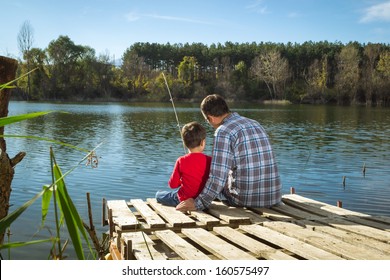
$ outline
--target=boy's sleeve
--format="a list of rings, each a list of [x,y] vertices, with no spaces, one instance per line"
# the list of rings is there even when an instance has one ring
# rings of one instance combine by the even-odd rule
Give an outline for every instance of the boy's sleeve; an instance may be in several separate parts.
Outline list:
[[[169,187],[172,188],[177,188],[181,186],[181,182],[180,167],[180,159],[178,159],[175,164],[173,171],[168,182]]]

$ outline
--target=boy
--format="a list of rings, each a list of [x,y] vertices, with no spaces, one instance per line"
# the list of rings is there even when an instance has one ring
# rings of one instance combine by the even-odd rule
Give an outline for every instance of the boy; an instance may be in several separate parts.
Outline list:
[[[211,157],[206,155],[203,153],[206,143],[206,129],[200,124],[196,122],[192,122],[187,124],[183,127],[181,132],[183,141],[189,153],[178,158],[176,162],[172,173],[168,183],[169,187],[176,190],[168,191],[158,191],[156,194],[156,198],[159,203],[170,206],[177,206],[180,202],[190,198],[196,198],[203,188],[208,178],[211,161]]]

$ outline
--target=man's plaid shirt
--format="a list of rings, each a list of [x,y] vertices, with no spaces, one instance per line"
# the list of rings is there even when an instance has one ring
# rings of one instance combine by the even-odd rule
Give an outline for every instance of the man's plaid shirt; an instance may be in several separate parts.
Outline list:
[[[234,112],[225,118],[223,122],[216,130],[209,178],[203,190],[195,200],[195,205],[198,210],[202,210],[209,207],[212,202],[221,192],[230,203],[235,206],[269,207],[278,203],[281,201],[281,192],[282,186],[277,165],[268,136],[263,128],[258,122],[242,116]]]

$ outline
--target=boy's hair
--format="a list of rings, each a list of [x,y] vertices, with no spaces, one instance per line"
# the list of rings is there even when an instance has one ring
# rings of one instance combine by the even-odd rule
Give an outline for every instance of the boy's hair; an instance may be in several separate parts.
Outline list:
[[[203,141],[206,137],[206,130],[202,125],[197,122],[191,122],[183,126],[182,131],[182,138],[184,143],[187,148],[191,149],[201,145],[202,139]]]
[[[203,114],[203,115],[208,116],[213,116],[218,117],[230,112],[230,110],[226,102],[222,96],[215,94],[211,95],[209,95],[205,97],[201,103],[200,107]]]

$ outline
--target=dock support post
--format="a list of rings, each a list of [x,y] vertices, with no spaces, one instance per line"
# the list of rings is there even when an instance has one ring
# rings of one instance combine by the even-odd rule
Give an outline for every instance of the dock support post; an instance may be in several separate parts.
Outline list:
[[[116,244],[116,245],[119,251],[120,250],[122,252],[123,252],[121,242],[122,244],[121,240],[122,242],[122,233],[121,231],[117,231]]]
[[[107,199],[103,198],[102,203],[102,226],[105,227],[103,226],[107,225],[106,210],[106,200]]]
[[[125,255],[124,259],[128,260],[131,259],[132,253],[132,240],[127,240],[126,243]]]
[[[113,219],[112,214],[112,209],[109,209],[108,213],[109,225],[109,235],[111,239],[113,237],[114,227]]]

